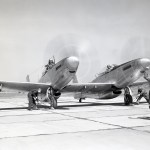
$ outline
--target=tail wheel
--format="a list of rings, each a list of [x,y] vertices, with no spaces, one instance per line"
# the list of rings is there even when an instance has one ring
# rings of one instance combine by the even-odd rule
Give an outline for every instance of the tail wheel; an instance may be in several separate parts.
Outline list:
[[[124,104],[126,105],[130,105],[133,101],[133,99],[131,95],[130,94],[126,94],[124,97]]]
[[[80,104],[82,102],[82,98],[80,98],[79,101]]]
[[[85,98],[80,98],[79,101],[79,103],[82,103],[82,100],[85,100]]]

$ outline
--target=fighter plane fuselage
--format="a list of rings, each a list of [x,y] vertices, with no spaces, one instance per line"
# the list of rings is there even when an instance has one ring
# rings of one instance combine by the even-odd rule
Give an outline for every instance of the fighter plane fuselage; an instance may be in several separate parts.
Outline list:
[[[120,95],[123,89],[130,85],[144,75],[146,70],[150,69],[150,59],[142,58],[133,60],[117,66],[116,65],[111,67],[110,65],[107,66],[107,70],[98,75],[92,82],[86,83],[75,83],[75,80],[73,84],[68,84],[74,77],[76,73],[79,63],[79,62],[78,58],[71,56],[73,57],[68,57],[63,59],[57,63],[52,65],[51,61],[49,59],[49,62],[43,73],[41,79],[40,77],[39,83],[23,82],[14,82],[0,81],[1,87],[8,89],[11,89],[25,91],[30,91],[34,89],[39,89],[39,87],[42,91],[41,94],[42,94],[47,98],[52,101],[53,107],[57,108],[57,99],[60,97],[61,93],[70,92],[75,94],[74,97],[80,100],[84,98],[108,99],[114,98]],[[132,102],[132,97],[128,95],[128,96],[125,97],[125,104],[128,104]]]
[[[88,98],[105,99],[109,99],[114,98],[120,95],[122,92],[121,90],[130,85],[141,77],[145,71],[147,66],[149,66],[150,60],[145,58],[139,58],[117,66],[112,67],[114,68],[108,69],[104,72],[100,73],[91,83],[102,83],[107,84],[109,83],[114,85],[111,90],[108,91],[106,90],[100,92],[86,93],[87,92],[81,93],[76,93],[75,96],[77,98]]]
[[[121,89],[131,84],[137,80],[142,76],[143,76],[144,69],[145,71],[144,64],[148,61],[145,59],[135,59],[137,60],[133,60],[129,62],[122,64],[118,66],[116,66],[110,70],[105,70],[107,71],[101,74],[94,80],[91,82],[102,83],[114,83],[116,87]]]
[[[40,80],[38,81],[41,83],[49,83],[54,89],[58,89],[59,90],[65,86],[71,81],[75,74],[77,70],[79,63],[78,59],[75,57],[69,57],[64,59],[63,59],[57,63],[50,69],[49,69],[45,72],[43,74]]]

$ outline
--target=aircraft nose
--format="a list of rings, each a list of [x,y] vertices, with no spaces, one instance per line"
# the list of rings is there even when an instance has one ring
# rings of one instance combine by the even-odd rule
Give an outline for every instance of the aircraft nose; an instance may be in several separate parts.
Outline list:
[[[72,56],[67,58],[66,57],[65,63],[66,67],[71,71],[76,71],[78,67],[79,63],[79,61],[77,57]]]
[[[143,58],[139,60],[139,62],[144,69],[150,69],[150,59],[146,58]]]

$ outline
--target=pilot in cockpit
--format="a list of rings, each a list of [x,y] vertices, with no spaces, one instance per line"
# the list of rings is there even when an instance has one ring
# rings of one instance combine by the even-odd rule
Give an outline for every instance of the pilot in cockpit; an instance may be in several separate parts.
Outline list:
[[[52,59],[49,59],[48,64],[46,66],[45,64],[46,70],[47,71],[52,68],[55,63]]]
[[[113,66],[109,65],[107,65],[107,70],[106,71],[108,72],[113,69]]]
[[[113,65],[107,65],[106,73],[107,72],[108,72],[117,67],[117,65],[115,64],[111,64]]]

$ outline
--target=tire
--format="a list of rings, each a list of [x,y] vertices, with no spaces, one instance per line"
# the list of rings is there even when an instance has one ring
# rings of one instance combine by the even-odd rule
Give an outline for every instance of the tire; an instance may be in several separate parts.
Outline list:
[[[82,101],[81,97],[79,100],[79,103],[83,102]]]
[[[54,98],[53,106],[56,110],[57,106],[57,99]]]
[[[130,105],[133,101],[133,99],[131,95],[130,94],[126,94],[124,97],[124,103],[126,106]]]
[[[56,99],[53,97],[51,97],[51,107],[55,108],[56,110],[57,106],[57,99]]]

